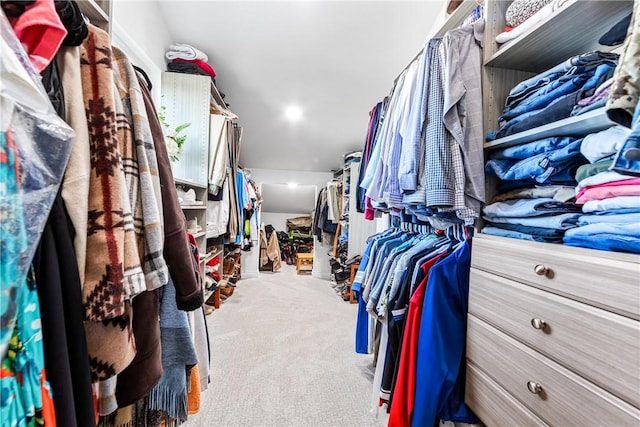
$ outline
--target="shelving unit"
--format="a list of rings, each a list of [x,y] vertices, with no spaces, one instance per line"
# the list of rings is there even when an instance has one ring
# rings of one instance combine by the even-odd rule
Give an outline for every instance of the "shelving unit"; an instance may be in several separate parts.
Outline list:
[[[189,221],[196,219],[197,223],[203,229],[200,231],[192,232],[192,233],[198,244],[198,248],[201,256],[207,253],[206,242],[206,209],[207,189],[204,185],[196,184],[187,180],[175,179],[175,184],[177,188],[181,188],[185,191],[193,189],[196,195],[196,202],[201,202],[201,203],[186,205],[181,205],[188,229]]]
[[[430,37],[437,37],[444,36],[447,32],[460,26],[463,21],[469,17],[472,12],[480,3],[474,0],[464,0],[454,11],[453,13],[449,15],[445,21]]]
[[[609,28],[631,11],[633,1],[617,0],[601,0],[597,1],[581,0],[571,0],[561,4],[559,8],[540,24],[516,39],[502,45],[484,64],[489,66],[514,69],[537,73],[547,70],[579,52],[587,52],[595,50],[602,50],[607,48],[598,44],[598,39],[603,33],[603,28]]]
[[[640,348],[636,339],[640,309],[636,274],[640,263],[640,256],[492,236],[476,233],[473,242],[469,288],[466,346],[467,369],[465,402],[485,425],[637,425],[640,421],[640,400],[637,396]],[[556,12],[517,39],[499,47],[494,37],[505,30],[505,11],[512,2],[505,0],[485,0],[485,28],[483,82],[484,134],[495,130],[508,93],[517,83],[566,61],[570,57],[591,51],[608,49],[597,44],[599,37],[632,10],[633,1],[613,1],[565,0]],[[602,108],[483,144],[486,150],[509,147],[552,136],[581,136],[613,126]],[[488,181],[486,199],[491,200],[496,190],[492,176]],[[607,283],[606,293],[601,283]]]
[[[92,0],[78,0],[78,4],[83,14],[87,17],[91,24],[96,26],[104,30],[109,34],[111,29],[110,18],[112,14],[112,5],[111,0],[100,0],[96,1]]]

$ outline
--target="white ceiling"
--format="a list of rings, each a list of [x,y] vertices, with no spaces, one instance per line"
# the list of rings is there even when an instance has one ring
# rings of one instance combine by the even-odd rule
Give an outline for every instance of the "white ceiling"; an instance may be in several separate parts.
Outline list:
[[[412,2],[390,1],[324,2],[170,1],[160,2],[160,9],[176,42],[191,44],[208,54],[210,62],[218,74],[217,82],[244,129],[241,151],[241,165],[252,168],[311,171],[327,171],[341,167],[342,157],[345,153],[362,148],[367,129],[369,109],[388,93],[397,75],[422,46],[433,23],[440,16],[444,0]],[[284,120],[284,109],[293,103],[303,110],[303,119],[296,124]]]

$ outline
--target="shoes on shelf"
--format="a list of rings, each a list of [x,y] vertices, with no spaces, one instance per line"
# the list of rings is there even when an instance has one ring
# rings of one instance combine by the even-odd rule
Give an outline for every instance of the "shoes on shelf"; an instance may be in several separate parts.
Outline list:
[[[193,218],[193,219],[187,221],[186,226],[187,224],[187,231],[192,234],[194,234],[202,231],[202,227],[198,224],[197,218]]]
[[[198,204],[200,203],[196,201],[196,195],[194,189],[190,188],[190,189],[186,191],[182,190],[182,188],[177,187],[176,189],[178,196],[179,201],[181,205],[192,205]]]
[[[221,295],[230,296],[232,295],[235,289],[234,287],[222,287],[224,288],[220,288],[220,291]]]

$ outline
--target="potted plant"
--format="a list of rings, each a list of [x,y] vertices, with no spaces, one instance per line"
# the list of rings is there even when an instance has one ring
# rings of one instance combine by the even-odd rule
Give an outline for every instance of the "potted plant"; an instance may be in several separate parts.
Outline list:
[[[163,128],[164,128],[165,140],[169,157],[171,161],[178,161],[183,151],[182,148],[187,139],[187,135],[182,133],[187,128],[192,124],[190,123],[184,123],[173,128],[166,122],[166,106],[161,106],[160,110],[158,113],[159,120]]]

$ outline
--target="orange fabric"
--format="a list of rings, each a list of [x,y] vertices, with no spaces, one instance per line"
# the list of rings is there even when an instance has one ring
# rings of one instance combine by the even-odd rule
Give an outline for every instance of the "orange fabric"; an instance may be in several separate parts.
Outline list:
[[[46,427],[56,427],[56,421],[54,405],[51,390],[49,384],[47,383],[45,370],[43,369],[40,376],[41,378],[42,406],[42,418]]]
[[[198,364],[192,368],[190,378],[190,390],[187,396],[188,400],[188,415],[193,415],[198,413],[200,408],[201,398],[201,393]]]

